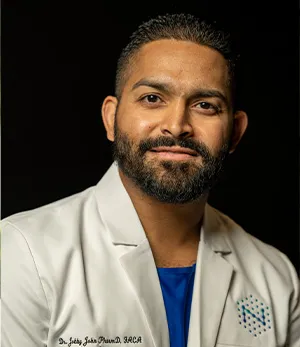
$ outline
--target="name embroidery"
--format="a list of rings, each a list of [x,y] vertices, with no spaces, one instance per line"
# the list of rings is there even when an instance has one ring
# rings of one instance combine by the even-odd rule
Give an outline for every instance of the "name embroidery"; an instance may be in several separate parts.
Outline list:
[[[142,337],[140,336],[125,336],[121,338],[121,337],[117,336],[114,338],[109,338],[104,336],[94,337],[85,336],[85,338],[81,339],[77,337],[70,337],[68,341],[61,337],[58,339],[59,345],[64,345],[68,347],[77,346],[81,346],[85,347],[86,346],[93,345],[99,347],[104,346],[104,344],[141,344],[142,342]]]

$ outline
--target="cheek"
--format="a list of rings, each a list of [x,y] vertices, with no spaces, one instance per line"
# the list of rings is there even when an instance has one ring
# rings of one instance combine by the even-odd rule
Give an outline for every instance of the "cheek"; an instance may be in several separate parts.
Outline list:
[[[136,119],[135,126],[137,130],[141,133],[148,131],[154,127],[153,122],[149,121],[151,120],[145,120],[147,119],[139,118],[141,119]]]
[[[222,146],[227,139],[228,141],[228,128],[226,124],[220,122],[216,122],[212,121],[214,122],[208,122],[198,127],[198,134],[197,138],[198,138],[206,144],[214,152],[219,150]]]
[[[152,130],[154,126],[152,121],[148,120],[143,117],[137,115],[131,114],[130,117],[120,117],[119,126],[121,130],[129,134],[130,134],[131,137],[136,138],[140,138],[144,137],[143,133],[146,137],[148,132]]]

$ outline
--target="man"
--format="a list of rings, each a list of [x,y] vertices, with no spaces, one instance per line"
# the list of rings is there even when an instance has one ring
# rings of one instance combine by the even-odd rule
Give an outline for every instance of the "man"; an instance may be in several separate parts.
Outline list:
[[[73,196],[40,208],[11,216],[2,221],[3,275],[2,282],[2,327],[3,347],[72,346],[150,346],[162,347],[265,346],[300,346],[300,326],[299,281],[294,267],[284,254],[247,233],[228,217],[207,204],[208,194],[220,174],[226,157],[235,150],[247,127],[247,114],[235,108],[234,98],[235,60],[227,35],[189,15],[180,14],[160,16],[142,24],[132,36],[130,42],[124,49],[118,62],[115,96],[106,96],[102,108],[102,116],[108,139],[113,142],[114,162],[97,185]]]

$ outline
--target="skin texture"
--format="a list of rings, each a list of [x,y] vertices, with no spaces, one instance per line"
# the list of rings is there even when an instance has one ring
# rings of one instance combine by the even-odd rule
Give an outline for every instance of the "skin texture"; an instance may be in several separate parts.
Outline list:
[[[227,156],[235,150],[247,127],[247,114],[242,111],[232,112],[230,89],[228,83],[228,69],[225,60],[221,54],[210,48],[190,42],[167,39],[153,42],[143,45],[134,58],[121,95],[121,101],[112,96],[105,97],[102,108],[102,117],[108,139],[113,142],[113,154],[118,163],[120,177],[136,209],[149,241],[157,266],[171,267],[176,266],[188,266],[196,261],[198,245],[203,214],[209,191],[218,177]],[[182,159],[166,159],[151,150],[160,146],[177,146],[194,150],[197,155]]]

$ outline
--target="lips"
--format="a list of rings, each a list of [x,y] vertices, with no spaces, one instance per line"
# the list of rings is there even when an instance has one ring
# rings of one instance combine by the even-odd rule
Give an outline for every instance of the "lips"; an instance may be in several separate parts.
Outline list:
[[[177,147],[156,147],[158,148],[154,148],[150,151],[159,152],[171,153],[180,154],[187,154],[192,156],[196,156],[198,155],[197,152],[196,152],[192,150],[187,148]]]

